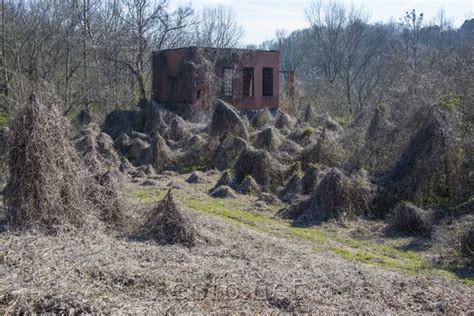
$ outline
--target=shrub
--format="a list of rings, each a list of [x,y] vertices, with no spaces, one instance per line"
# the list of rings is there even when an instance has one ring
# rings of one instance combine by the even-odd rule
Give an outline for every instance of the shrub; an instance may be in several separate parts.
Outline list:
[[[296,161],[292,164],[291,164],[288,170],[288,175],[291,176],[300,176],[302,171],[301,164],[301,162],[300,161]]]
[[[304,148],[302,152],[299,154],[298,158],[301,162],[303,170],[306,170],[310,164],[320,164],[325,165],[329,167],[339,167],[343,161],[344,155],[344,151],[340,143],[337,139],[322,136],[316,143],[311,144]]]
[[[262,149],[261,150],[257,150],[250,148],[245,148],[240,154],[234,165],[234,170],[235,182],[240,185],[247,175],[251,175],[264,191],[275,191],[283,182],[285,170],[283,166],[277,161],[266,151]]]
[[[87,185],[85,178],[87,173],[73,147],[69,124],[61,115],[58,108],[56,99],[50,98],[47,105],[38,101],[36,95],[32,95],[27,103],[21,107],[12,122],[10,134],[9,163],[10,177],[7,187],[5,198],[8,222],[14,227],[21,228],[36,228],[51,233],[70,228],[84,226],[89,209],[84,201],[85,190]]]
[[[430,232],[432,228],[432,222],[430,214],[426,211],[408,202],[401,202],[393,209],[392,213],[389,218],[390,222],[397,230],[408,233],[417,234],[425,234]]]
[[[122,200],[116,186],[116,180],[112,173],[102,170],[98,166],[88,169],[80,158],[72,144],[72,130],[70,124],[60,113],[57,100],[52,94],[42,93],[40,98],[32,94],[30,100],[20,107],[12,121],[9,137],[9,157],[8,161],[10,176],[5,195],[5,202],[7,219],[12,227],[20,229],[36,229],[49,234],[55,234],[73,229],[89,227],[99,218],[109,224],[118,224],[123,222],[124,217]]]
[[[234,186],[233,174],[231,169],[227,169],[223,172],[222,172],[221,176],[217,182],[214,187],[209,190],[209,193],[213,192],[213,191],[221,186]]]
[[[287,211],[285,216],[295,219],[298,224],[311,224],[314,222],[326,221],[332,219],[340,220],[353,218],[359,215],[371,215],[370,211],[374,194],[374,189],[368,180],[359,176],[355,177],[351,177],[347,176],[337,168],[331,168],[317,185],[312,195],[307,199],[301,201],[292,207]]]
[[[461,242],[461,250],[462,254],[474,260],[474,228],[470,228],[463,234]]]
[[[215,198],[235,198],[236,196],[233,189],[230,187],[226,185],[223,185],[216,188],[210,192],[210,196],[211,196]]]
[[[240,193],[245,194],[255,194],[260,192],[260,188],[256,181],[255,180],[251,175],[246,175],[244,181],[239,185],[238,190]]]
[[[401,200],[408,200],[419,205],[439,204],[445,201],[455,202],[464,199],[465,192],[470,183],[464,183],[462,168],[466,156],[457,133],[452,127],[449,121],[440,113],[434,112],[425,117],[423,113],[420,117],[424,121],[423,125],[414,135],[400,158],[391,169],[376,176],[374,180],[382,189],[376,203],[381,214],[391,209]]]
[[[164,198],[153,208],[147,213],[143,228],[144,234],[162,244],[181,244],[190,247],[195,246],[198,234],[193,224],[174,199],[170,189]]]

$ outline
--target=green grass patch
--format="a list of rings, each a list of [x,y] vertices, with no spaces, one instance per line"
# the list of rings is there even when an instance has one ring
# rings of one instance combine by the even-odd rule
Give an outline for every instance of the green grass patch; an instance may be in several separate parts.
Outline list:
[[[439,100],[438,104],[443,108],[448,111],[452,112],[456,110],[460,107],[461,103],[461,97],[456,94],[452,92],[450,92],[440,97]]]
[[[367,264],[391,269],[411,274],[425,273],[452,278],[460,278],[463,282],[474,284],[474,281],[471,276],[457,276],[450,267],[443,268],[435,267],[418,253],[411,251],[398,250],[394,245],[386,245],[366,239],[362,240],[329,230],[325,225],[309,228],[293,227],[290,222],[280,219],[270,214],[245,211],[248,206],[245,201],[229,199],[216,199],[204,196],[198,198],[181,195],[177,191],[176,198],[188,209],[220,218],[226,223],[238,227],[244,227],[278,237],[289,239],[295,239],[309,242],[315,251],[327,251],[346,260],[361,262]],[[134,199],[143,203],[153,203],[158,201],[163,197],[165,192],[158,192],[152,189],[145,189],[131,193]]]
[[[9,126],[9,119],[7,113],[3,112],[0,112],[0,127],[5,127]]]
[[[345,244],[332,250],[333,253],[346,259],[389,268],[411,273],[432,270],[434,269],[424,261],[422,257],[411,251],[403,251],[387,246],[374,243],[370,243],[362,241],[352,241],[347,243],[347,239]]]
[[[347,116],[336,116],[333,118],[335,122],[337,122],[339,125],[344,127],[349,125],[351,121],[352,117],[349,115],[345,115]]]
[[[268,232],[270,228],[283,227],[284,225],[280,223],[275,223],[275,220],[269,215],[253,213],[240,210],[241,205],[233,201],[212,199],[207,200],[199,200],[195,198],[189,198],[182,201],[183,205],[187,208],[222,218],[226,223],[237,225],[243,225],[248,227],[257,229],[264,232]]]
[[[164,197],[165,193],[166,192],[158,192],[155,190],[137,190],[132,192],[131,196],[132,198],[140,203],[147,204],[155,203],[159,201]]]
[[[315,250],[326,249],[339,256],[349,260],[354,260],[402,270],[413,271],[426,270],[428,267],[421,257],[412,252],[398,250],[392,247],[383,245],[368,241],[339,236],[322,227],[314,228],[306,228],[294,227],[288,222],[276,218],[270,215],[249,212],[240,209],[242,206],[233,201],[223,200],[207,199],[199,200],[193,198],[183,200],[184,205],[188,208],[223,218],[226,223],[237,225],[243,225],[253,229],[279,237],[290,238],[296,238],[314,243]]]
[[[303,129],[301,133],[301,137],[304,138],[310,137],[313,133],[314,133],[315,129],[311,127],[307,127]]]
[[[291,163],[290,167],[289,167],[287,172],[293,176],[300,176],[302,172],[301,162],[299,161],[297,161],[292,164]]]

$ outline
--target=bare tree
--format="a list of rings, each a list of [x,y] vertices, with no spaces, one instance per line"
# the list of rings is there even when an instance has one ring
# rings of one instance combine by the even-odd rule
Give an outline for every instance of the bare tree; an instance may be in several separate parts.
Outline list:
[[[161,49],[173,41],[173,36],[179,36],[181,31],[189,26],[193,12],[190,7],[180,8],[173,12],[169,12],[168,6],[169,4],[168,0],[125,0],[124,4],[125,9],[121,18],[124,23],[127,38],[122,40],[124,53],[118,59],[108,55],[109,59],[122,64],[132,73],[138,86],[139,98],[139,103],[142,104],[148,100],[147,84],[150,73],[149,60],[149,55],[152,50]]]
[[[320,0],[312,3],[310,7],[306,12],[307,18],[310,23],[315,41],[313,41],[313,51],[320,56],[315,60],[319,61],[319,67],[323,72],[326,78],[331,82],[335,81],[338,74],[342,56],[340,48],[344,29],[346,24],[346,11],[344,6],[340,3],[333,1],[326,3]]]
[[[406,46],[406,51],[407,57],[411,54],[411,67],[416,74],[418,63],[418,50],[420,38],[420,34],[423,24],[423,13],[417,14],[415,8],[411,11],[406,13],[404,17],[401,21],[401,24],[403,28],[403,36]]]
[[[446,15],[444,8],[443,8],[438,11],[438,12],[434,18],[433,23],[435,25],[439,27],[440,31],[448,31],[453,29],[453,26],[454,20]]]
[[[1,67],[3,106],[6,110],[17,90],[43,83],[50,85],[61,98],[64,112],[72,114],[87,106],[95,114],[103,115],[113,109],[146,102],[150,95],[149,79],[151,74],[150,53],[155,50],[191,45],[226,47],[238,46],[243,30],[229,7],[208,8],[198,17],[188,6],[172,10],[167,0],[1,0]],[[399,24],[371,24],[364,13],[334,0],[329,2],[315,1],[306,13],[312,27],[289,34],[283,31],[277,33],[275,38],[253,48],[279,49],[281,53],[281,68],[296,71],[301,93],[301,102],[313,102],[324,111],[331,111],[336,116],[355,114],[370,103],[388,103],[384,93],[394,87],[406,92],[404,105],[411,106],[411,97],[424,98],[430,102],[452,98],[461,100],[463,111],[469,115],[472,111],[464,100],[471,100],[471,82],[472,20],[467,22],[459,29],[453,28],[449,20],[442,11],[429,25],[424,24],[423,15],[409,11]],[[401,112],[402,105],[398,105],[397,111]],[[203,80],[205,85],[212,80]]]
[[[43,81],[50,82],[64,101],[64,109],[66,113],[73,112],[82,107],[98,109],[103,112],[111,104],[118,106],[139,100],[146,101],[149,94],[148,81],[151,69],[149,58],[151,51],[164,48],[175,47],[189,41],[191,30],[195,23],[192,9],[185,7],[173,11],[169,9],[168,0],[27,0],[23,1],[11,0],[2,0],[2,13],[2,78],[7,73],[21,77],[23,76],[32,83]],[[99,103],[104,107],[96,107]]]
[[[368,15],[352,6],[349,10],[341,3],[334,1],[325,3],[319,1],[313,3],[306,15],[312,26],[311,30],[314,37],[312,44],[313,65],[319,70],[330,84],[340,85],[344,91],[349,112],[356,113],[361,110],[369,96],[376,86],[383,73],[384,68],[380,62],[385,55],[387,43],[386,33],[384,29],[376,26],[371,26],[368,22]]]
[[[6,7],[5,4],[5,0],[2,0],[1,5],[1,25],[2,29],[1,32],[2,42],[0,67],[2,68],[2,91],[4,95],[4,96],[8,96],[8,82],[9,84],[8,75],[6,61],[6,30],[5,32],[6,27],[5,12]],[[3,104],[3,107],[5,107],[5,104]]]
[[[235,15],[233,11],[230,7],[220,5],[216,7],[204,9],[196,31],[196,44],[199,46],[221,48],[237,47],[243,35],[243,29],[238,23]]]
[[[276,32],[276,37],[274,45],[270,45],[281,53],[281,68],[285,70],[295,71],[295,73],[303,62],[303,58],[307,52],[308,47],[305,45],[304,41],[305,31],[296,31],[289,34],[284,30],[280,30]]]

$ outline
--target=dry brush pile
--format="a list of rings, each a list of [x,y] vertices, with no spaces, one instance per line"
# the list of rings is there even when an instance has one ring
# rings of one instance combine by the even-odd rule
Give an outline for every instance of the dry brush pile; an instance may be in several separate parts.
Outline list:
[[[58,101],[52,94],[42,93],[40,95],[32,94],[28,102],[20,106],[12,122],[8,145],[9,179],[5,193],[6,218],[10,226],[15,229],[32,230],[55,235],[80,229],[84,231],[100,229],[103,223],[108,227],[117,229],[126,234],[140,229],[140,233],[164,243],[179,243],[190,247],[195,244],[197,234],[190,220],[175,202],[170,191],[158,205],[147,213],[142,225],[128,212],[126,203],[121,193],[123,180],[132,172],[136,170],[133,166],[125,169],[126,158],[120,157],[114,149],[113,142],[109,135],[101,132],[95,123],[89,122],[79,130],[76,137],[71,126],[58,110]],[[151,150],[155,164],[161,164],[169,158],[166,154],[166,144],[158,133]],[[120,172],[126,170],[124,175]]]
[[[440,113],[435,112],[425,117],[425,122],[422,126],[414,135],[400,158],[392,168],[376,179],[382,189],[379,198],[379,209],[391,209],[399,200],[407,200],[421,205],[445,199],[453,201],[458,201],[468,197],[463,182],[462,166],[465,159],[463,150],[455,133],[445,117]]]
[[[209,192],[212,197],[231,198],[244,194],[278,198],[289,206],[280,215],[294,219],[296,224],[308,225],[327,220],[349,220],[357,217],[393,220],[403,212],[396,206],[405,200],[422,209],[447,200],[454,204],[467,199],[472,190],[467,174],[469,163],[464,144],[451,117],[442,111],[429,109],[414,110],[402,121],[394,121],[394,115],[387,112],[383,106],[369,107],[361,112],[348,126],[342,127],[327,114],[318,114],[313,106],[308,106],[299,120],[279,110],[264,109],[239,111],[231,105],[220,100],[210,107],[214,110],[206,120],[183,119],[167,107],[152,102],[139,111],[115,111],[106,119],[103,131],[111,135],[120,158],[120,169],[135,182],[144,185],[155,185],[164,172],[171,171],[184,173],[217,169],[222,172],[222,177]],[[191,184],[204,181],[196,173],[188,179]],[[427,234],[437,227],[420,228],[418,234]],[[302,170],[295,172],[291,167],[299,164]],[[416,221],[418,212],[413,212],[412,221]]]
[[[418,234],[425,234],[430,232],[432,228],[432,220],[430,212],[422,209],[410,203],[406,202],[402,202],[395,207],[392,212],[389,219],[390,223],[398,230],[402,232]]]
[[[333,219],[338,220],[342,220],[353,219],[358,216],[371,217],[372,202],[374,197],[374,189],[371,183],[367,179],[365,175],[357,175],[347,176],[340,170],[336,168],[332,168],[325,172],[324,176],[314,189],[309,197],[292,205],[287,209],[282,212],[283,217],[294,219],[296,224],[301,225],[305,225]]]
[[[54,100],[46,105],[41,102],[36,95],[31,95],[29,102],[21,107],[12,122],[9,146],[9,168],[10,176],[5,195],[5,201],[7,218],[12,227],[25,228],[38,228],[51,232],[83,226],[89,222],[91,217],[84,201],[87,188],[87,173],[83,167],[80,159],[71,144],[72,137],[66,121],[60,114]]]
[[[163,244],[181,244],[188,247],[196,246],[198,234],[192,222],[180,207],[175,200],[170,189],[163,199],[146,214],[145,221],[141,230],[144,236]]]
[[[471,190],[464,185],[466,155],[449,120],[437,114],[418,119],[418,127],[406,141],[398,156],[381,151],[370,152],[390,139],[397,142],[393,127],[381,113],[372,115],[365,127],[354,125],[343,129],[327,115],[318,115],[309,107],[302,120],[298,120],[281,111],[265,110],[244,113],[221,101],[216,104],[214,113],[205,124],[185,120],[158,104],[151,103],[139,111],[116,111],[108,117],[102,130],[87,117],[80,120],[80,131],[75,135],[57,108],[57,100],[42,93],[20,107],[9,132],[9,180],[5,195],[6,213],[12,228],[37,230],[51,234],[59,234],[63,231],[94,228],[104,222],[112,226],[131,225],[125,232],[136,237],[166,245],[175,244],[190,247],[199,245],[202,236],[194,224],[194,220],[175,200],[170,190],[163,199],[151,208],[130,218],[119,189],[123,179],[143,185],[157,185],[159,179],[174,179],[176,172],[192,173],[187,180],[190,186],[199,186],[209,181],[201,170],[218,169],[222,174],[209,193],[214,198],[240,198],[244,195],[253,195],[256,202],[265,205],[285,205],[279,216],[291,219],[295,225],[314,225],[326,221],[342,222],[360,218],[386,218],[391,228],[429,239],[445,250],[439,251],[443,260],[455,252],[472,259],[472,203],[450,212],[452,218],[447,218],[443,208],[428,211],[427,203],[444,199],[463,200]],[[364,130],[364,145],[356,150],[347,139],[354,137],[356,129]],[[391,166],[379,172],[372,168],[367,173],[362,167],[386,166]],[[182,246],[179,251],[188,251]]]
[[[80,158],[73,145],[73,133],[70,125],[59,112],[58,101],[53,95],[46,93],[32,94],[26,104],[21,105],[12,121],[9,142],[9,179],[5,194],[6,217],[12,227],[20,229],[32,229],[54,234],[79,228],[85,229],[94,226],[97,217],[116,222],[122,218],[123,209],[118,203],[118,195],[108,175],[91,172]]]

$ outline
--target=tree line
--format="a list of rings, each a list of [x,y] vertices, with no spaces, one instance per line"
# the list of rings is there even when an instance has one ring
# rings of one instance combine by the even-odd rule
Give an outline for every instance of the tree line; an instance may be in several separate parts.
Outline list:
[[[118,108],[125,108],[146,102],[150,97],[151,64],[149,59],[152,51],[193,45],[216,47],[241,47],[243,32],[233,11],[225,6],[209,7],[198,13],[189,6],[175,7],[167,0],[1,0],[1,87],[3,94],[0,111],[8,111],[14,95],[26,85],[47,84],[63,100],[63,112],[69,114],[85,108],[103,114]],[[400,113],[414,104],[437,103],[458,108],[472,118],[473,67],[474,19],[467,20],[457,29],[441,10],[435,21],[426,21],[424,15],[414,10],[406,12],[399,20],[387,23],[371,23],[368,15],[361,9],[346,6],[340,2],[315,0],[306,11],[309,28],[290,33],[280,30],[273,39],[261,44],[258,48],[278,49],[281,53],[281,69],[294,71],[297,79],[296,94],[290,99],[283,93],[282,98],[285,109],[295,112],[302,106],[311,104],[320,110],[342,118],[354,117],[368,106],[389,104]]]
[[[242,29],[237,23],[233,12],[229,7],[219,6],[206,8],[198,14],[189,6],[176,7],[166,0],[3,0],[1,6],[2,44],[1,59],[3,96],[1,106],[5,112],[12,102],[12,97],[26,85],[46,84],[51,87],[63,102],[64,114],[74,113],[79,109],[95,110],[102,114],[117,108],[124,108],[146,102],[150,97],[151,64],[149,59],[152,51],[194,45],[221,47],[232,47],[237,45],[242,36]]]
[[[366,107],[372,105],[393,105],[397,99],[395,111],[403,112],[406,107],[414,108],[418,105],[439,103],[449,106],[455,106],[473,118],[472,113],[474,26],[474,19],[467,20],[458,28],[453,27],[453,23],[441,9],[433,21],[427,21],[422,13],[413,10],[405,12],[398,21],[386,23],[370,23],[368,15],[361,8],[349,7],[338,1],[314,1],[306,12],[309,28],[292,32],[279,31],[274,39],[264,43],[263,47],[281,50],[281,68],[294,71],[298,80],[299,95],[291,102],[290,107],[306,106],[308,102],[321,111],[343,117],[354,117]]]

